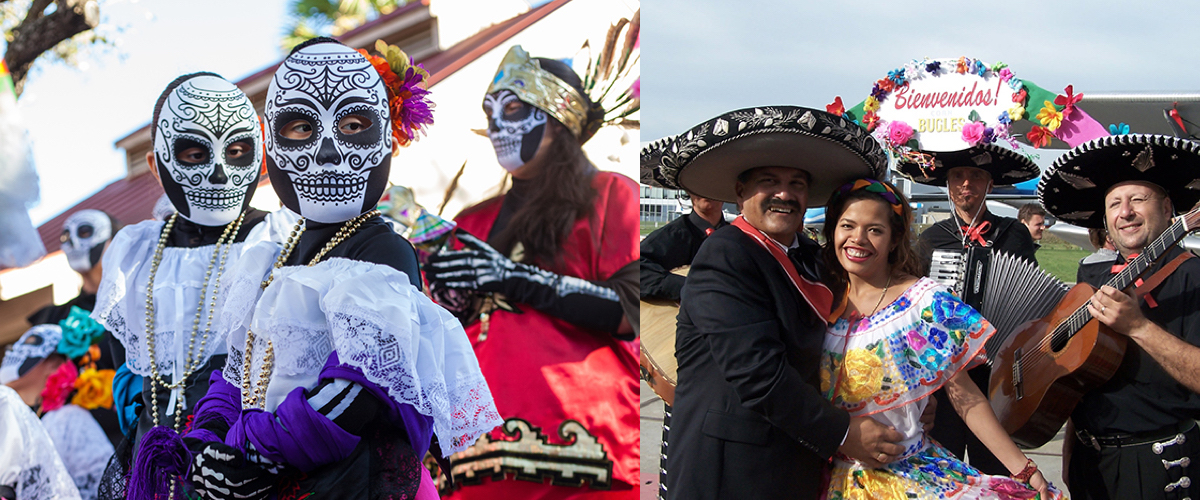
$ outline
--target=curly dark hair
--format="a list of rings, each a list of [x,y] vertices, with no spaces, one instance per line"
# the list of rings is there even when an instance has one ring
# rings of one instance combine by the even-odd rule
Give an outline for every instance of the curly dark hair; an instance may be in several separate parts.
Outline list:
[[[848,274],[838,261],[834,241],[837,224],[846,208],[851,202],[861,200],[875,200],[891,205],[878,194],[860,188],[841,195],[835,194],[826,205],[825,223],[822,232],[825,242],[822,252],[828,271],[831,288],[838,297],[844,294],[848,285]],[[888,254],[888,261],[892,268],[893,277],[903,274],[921,276],[921,261],[914,247],[914,233],[910,230],[914,216],[908,201],[901,191],[891,184],[881,181],[892,190],[899,202],[901,215],[889,210],[889,224],[895,249]]]

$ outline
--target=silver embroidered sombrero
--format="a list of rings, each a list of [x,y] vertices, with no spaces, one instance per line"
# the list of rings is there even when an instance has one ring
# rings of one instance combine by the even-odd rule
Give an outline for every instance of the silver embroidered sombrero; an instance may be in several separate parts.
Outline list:
[[[735,185],[738,175],[751,168],[773,166],[790,167],[807,171],[812,177],[808,193],[808,206],[821,206],[838,186],[852,179],[866,177],[879,179],[887,169],[887,156],[880,144],[857,124],[824,111],[794,106],[768,106],[731,111],[698,125],[660,146],[660,151],[651,153],[659,157],[653,176],[665,187],[681,188],[703,197],[729,202],[736,202]],[[646,166],[647,152],[643,149],[643,170]]]
[[[1063,221],[1083,227],[1104,228],[1104,196],[1111,187],[1121,182],[1142,181],[1155,184],[1165,189],[1177,210],[1186,211],[1200,201],[1200,144],[1189,140],[1163,135],[1132,134],[1102,137],[1077,146],[1057,159],[1040,179],[1036,194],[1047,211]]]
[[[677,136],[672,135],[650,142],[640,150],[640,182],[646,185],[671,189],[683,189],[674,183],[674,178],[666,178],[661,176],[661,171],[658,167],[667,149]]]

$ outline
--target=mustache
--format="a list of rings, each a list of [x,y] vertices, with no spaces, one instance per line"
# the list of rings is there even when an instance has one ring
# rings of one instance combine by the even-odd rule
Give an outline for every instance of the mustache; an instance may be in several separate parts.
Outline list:
[[[798,201],[793,200],[787,201],[777,198],[773,198],[762,201],[762,211],[764,212],[768,211],[771,207],[791,208],[797,211],[803,211]]]

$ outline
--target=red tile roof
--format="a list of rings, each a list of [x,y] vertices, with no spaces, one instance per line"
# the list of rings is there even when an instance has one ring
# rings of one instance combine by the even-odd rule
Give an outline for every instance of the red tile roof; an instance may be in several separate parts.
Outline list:
[[[153,207],[163,191],[151,174],[145,173],[134,177],[116,181],[40,226],[38,231],[48,252],[52,253],[60,247],[59,238],[64,220],[69,214],[82,209],[98,209],[107,212],[123,224],[135,223],[150,218]],[[554,0],[514,17],[491,26],[445,50],[419,61],[431,75],[428,86],[433,86],[569,2],[571,0]],[[347,33],[344,38],[400,15],[425,2],[415,2],[408,7],[399,9]],[[237,82],[239,86],[274,72],[280,63],[278,62]],[[148,124],[125,137],[132,136],[149,127]],[[265,176],[260,186],[268,185]]]
[[[133,178],[121,179],[109,185],[38,227],[39,234],[49,254],[59,250],[61,244],[59,239],[62,232],[63,223],[69,214],[85,209],[98,209],[110,214],[122,224],[136,223],[149,218],[155,204],[164,192],[152,174],[147,173]]]

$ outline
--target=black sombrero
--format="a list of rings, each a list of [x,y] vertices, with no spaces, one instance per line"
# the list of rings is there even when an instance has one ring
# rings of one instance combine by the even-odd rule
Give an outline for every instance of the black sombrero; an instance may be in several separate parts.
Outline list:
[[[920,151],[933,157],[932,169],[910,162],[899,162],[895,168],[900,174],[919,184],[934,186],[945,187],[949,169],[956,167],[974,167],[986,171],[991,175],[994,186],[1011,185],[1031,180],[1038,177],[1040,170],[1029,158],[1013,150],[992,144],[980,144],[963,150],[944,152]]]
[[[676,136],[672,135],[655,140],[644,146],[640,153],[640,182],[646,185],[671,189],[683,189],[674,183],[674,178],[666,178],[661,175],[661,171],[658,167],[664,154]]]
[[[887,169],[887,156],[879,143],[858,125],[843,118],[823,111],[793,106],[768,106],[730,111],[703,123],[675,137],[661,152],[656,175],[664,185],[671,184],[703,197],[728,202],[736,202],[735,186],[737,175],[752,168],[775,166],[803,169],[812,175],[808,196],[808,206],[822,206],[836,188],[852,179],[864,177],[879,179]]]
[[[1121,182],[1140,181],[1152,183],[1165,189],[1177,210],[1188,210],[1200,200],[1200,144],[1189,140],[1160,135],[1133,134],[1102,137],[1077,146],[1058,158],[1042,176],[1037,189],[1039,200],[1046,210],[1063,221],[1083,227],[1104,228],[1104,196],[1111,187]]]

